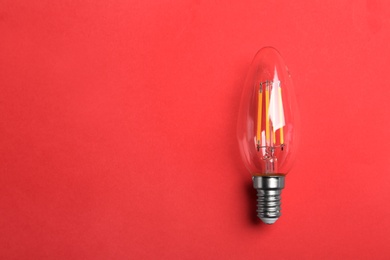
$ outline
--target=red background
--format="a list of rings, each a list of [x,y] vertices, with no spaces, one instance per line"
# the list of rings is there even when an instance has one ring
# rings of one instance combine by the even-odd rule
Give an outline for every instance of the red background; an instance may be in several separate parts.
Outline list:
[[[388,244],[390,227],[389,118],[390,3],[385,1],[234,1],[230,3],[223,1],[24,1],[6,0],[0,2],[0,254],[3,259],[260,259],[298,258],[303,259],[389,259],[390,255]],[[239,156],[235,130],[241,91],[250,62],[259,48],[270,45],[280,51],[293,76],[301,118],[301,140],[300,151],[294,167],[287,177],[283,198],[283,216],[272,226],[263,225],[256,219],[255,196],[250,177]]]

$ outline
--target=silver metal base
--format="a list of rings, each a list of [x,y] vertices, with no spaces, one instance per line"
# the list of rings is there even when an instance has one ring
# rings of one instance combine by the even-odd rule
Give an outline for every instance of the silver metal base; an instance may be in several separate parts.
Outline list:
[[[258,217],[266,224],[271,224],[275,223],[277,219],[281,216],[281,191],[285,185],[285,176],[253,176],[253,183],[254,187],[257,191],[257,197],[258,195],[257,204],[257,209]]]

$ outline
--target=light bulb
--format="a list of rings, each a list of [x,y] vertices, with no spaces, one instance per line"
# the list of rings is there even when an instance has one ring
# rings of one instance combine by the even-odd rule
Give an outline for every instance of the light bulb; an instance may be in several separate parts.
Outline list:
[[[237,134],[240,151],[244,163],[252,176],[254,189],[257,189],[257,210],[258,216],[265,224],[272,224],[281,216],[281,191],[284,187],[285,181],[285,176],[292,166],[297,144],[296,129],[294,122],[297,118],[295,100],[292,81],[285,63],[277,50],[271,47],[266,47],[259,50],[253,60],[248,73],[242,94],[237,129]]]

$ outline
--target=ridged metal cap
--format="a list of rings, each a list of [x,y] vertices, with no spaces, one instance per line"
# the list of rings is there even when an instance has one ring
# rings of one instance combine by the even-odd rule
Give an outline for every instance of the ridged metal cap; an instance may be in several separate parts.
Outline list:
[[[275,223],[277,219],[281,216],[281,191],[285,185],[285,180],[284,176],[253,176],[253,183],[254,187],[257,191],[257,197],[258,195],[257,204],[257,212],[258,217],[266,224],[271,224]]]

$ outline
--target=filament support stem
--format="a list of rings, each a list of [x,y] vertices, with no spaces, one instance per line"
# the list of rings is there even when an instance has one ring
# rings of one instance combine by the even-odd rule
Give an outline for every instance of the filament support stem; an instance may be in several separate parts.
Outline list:
[[[257,214],[260,219],[266,224],[273,224],[281,215],[281,191],[285,185],[285,176],[253,176],[253,183],[254,187],[257,191]]]

